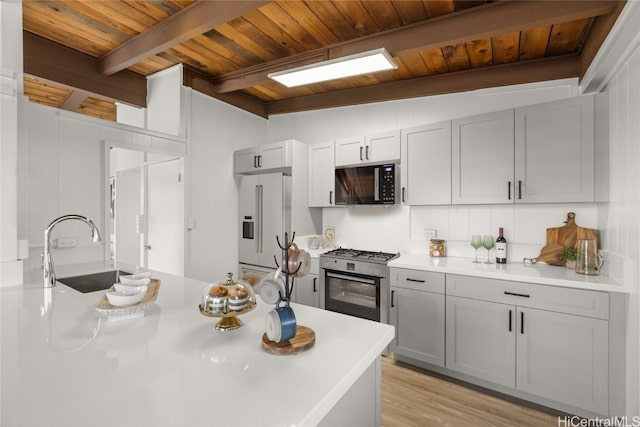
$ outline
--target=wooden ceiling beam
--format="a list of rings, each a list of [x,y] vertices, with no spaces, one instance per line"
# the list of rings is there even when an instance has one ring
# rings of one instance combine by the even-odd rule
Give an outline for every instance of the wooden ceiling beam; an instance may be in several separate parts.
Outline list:
[[[183,65],[183,85],[191,88],[199,92],[217,99],[251,113],[264,118],[268,118],[264,103],[260,100],[243,92],[237,92],[221,94],[214,90],[210,80],[210,76],[206,74]]]
[[[422,50],[427,50],[485,38],[514,31],[520,31],[545,25],[610,14],[615,9],[617,2],[606,1],[501,1],[432,19],[419,23],[384,32],[287,58],[281,63],[274,61],[240,71],[221,75],[213,80],[214,90],[221,93],[245,89],[252,86],[267,83],[268,73],[296,67],[308,64],[310,55],[314,54],[319,58],[334,58],[384,47],[394,56]]]
[[[145,77],[133,72],[125,70],[111,76],[106,76],[98,73],[97,59],[91,56],[46,39],[23,30],[24,73],[96,94],[125,103],[140,107],[146,107],[147,86]]]
[[[183,42],[205,33],[218,26],[237,18],[270,2],[254,0],[242,1],[238,0],[230,1],[208,0],[200,0],[129,40],[102,56],[99,61],[99,71],[104,74],[110,75],[127,68],[145,59]]]
[[[582,48],[581,53],[581,69],[580,78],[584,77],[584,76],[612,28],[617,20],[625,5],[626,1],[619,1],[615,2],[616,6],[612,13],[603,16],[599,16],[595,21],[590,31],[589,37]]]
[[[62,103],[59,108],[69,111],[75,111],[85,100],[89,95],[87,91],[72,88],[70,92],[67,96]]]
[[[528,29],[609,14],[615,9],[617,2],[605,1],[522,0],[524,1],[499,1],[460,12],[446,15],[414,25],[369,36],[330,48],[330,59],[384,47],[394,56],[422,50],[428,50],[480,39],[488,39],[497,35],[523,31]]]
[[[405,80],[376,85],[276,101],[266,102],[266,113],[270,115],[344,106],[345,104],[352,105],[445,94],[495,87],[575,77],[579,75],[581,62],[578,56],[573,55],[549,59],[515,63]]]

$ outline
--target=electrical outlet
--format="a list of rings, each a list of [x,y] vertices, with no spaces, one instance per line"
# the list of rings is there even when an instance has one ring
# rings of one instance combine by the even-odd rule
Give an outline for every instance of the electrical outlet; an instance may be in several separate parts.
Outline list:
[[[429,239],[434,238],[437,236],[437,230],[435,229],[425,229],[425,237]]]
[[[56,247],[59,248],[71,248],[76,246],[76,239],[74,238],[57,238],[56,241]]]

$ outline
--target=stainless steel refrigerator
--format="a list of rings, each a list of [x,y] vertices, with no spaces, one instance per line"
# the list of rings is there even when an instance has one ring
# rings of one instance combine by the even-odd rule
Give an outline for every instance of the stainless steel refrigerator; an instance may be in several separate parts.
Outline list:
[[[240,218],[239,265],[240,279],[249,272],[262,276],[276,269],[276,261],[281,262],[282,252],[278,246],[276,236],[283,240],[285,231],[291,234],[291,176],[287,176],[280,173],[270,173],[254,175],[241,175],[239,183],[239,212]],[[246,276],[243,280],[249,280]]]

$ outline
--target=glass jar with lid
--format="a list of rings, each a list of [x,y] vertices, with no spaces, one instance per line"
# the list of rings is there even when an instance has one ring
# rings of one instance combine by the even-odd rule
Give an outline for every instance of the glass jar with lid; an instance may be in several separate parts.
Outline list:
[[[432,239],[430,240],[429,251],[429,255],[433,257],[445,257],[446,255],[446,245],[444,240],[440,239]]]

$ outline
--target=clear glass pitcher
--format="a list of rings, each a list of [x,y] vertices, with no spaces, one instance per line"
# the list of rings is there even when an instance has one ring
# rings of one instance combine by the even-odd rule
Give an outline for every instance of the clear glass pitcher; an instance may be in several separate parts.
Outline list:
[[[598,275],[600,270],[601,270],[604,262],[602,255],[598,254],[597,240],[593,239],[586,239],[582,240],[578,240],[576,246],[577,252],[576,265],[575,269],[576,273],[588,275]]]

